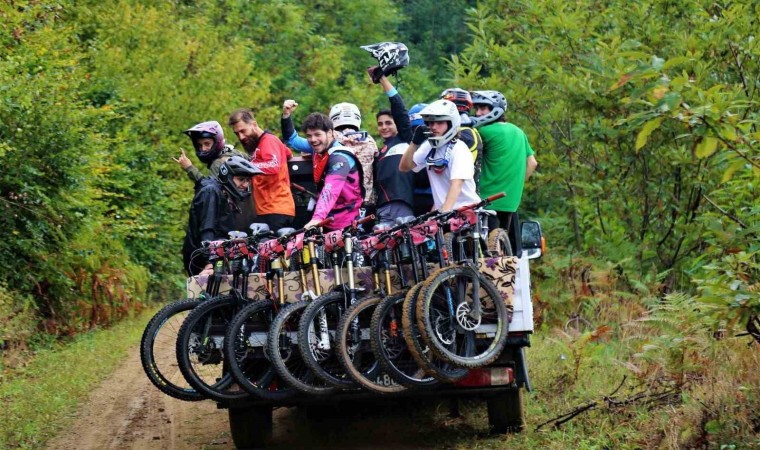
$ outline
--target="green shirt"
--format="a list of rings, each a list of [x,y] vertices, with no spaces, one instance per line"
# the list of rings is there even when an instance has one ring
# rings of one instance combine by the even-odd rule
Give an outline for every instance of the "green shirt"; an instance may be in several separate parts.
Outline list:
[[[527,137],[523,131],[514,124],[503,122],[498,122],[478,128],[483,141],[483,152],[482,169],[480,181],[480,196],[484,198],[502,192],[507,195],[503,198],[495,201],[487,207],[499,211],[516,212],[520,204],[524,185],[528,157],[534,154]]]

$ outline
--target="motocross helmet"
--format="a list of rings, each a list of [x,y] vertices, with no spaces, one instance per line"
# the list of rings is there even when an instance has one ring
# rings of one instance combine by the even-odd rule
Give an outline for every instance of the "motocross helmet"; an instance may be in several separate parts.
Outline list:
[[[424,125],[424,121],[419,112],[429,105],[425,103],[419,103],[414,105],[409,109],[408,113],[410,121],[410,125],[414,128],[415,127]]]
[[[333,105],[328,116],[332,122],[335,129],[339,129],[346,126],[352,127],[359,131],[361,126],[361,114],[359,109],[355,104],[343,102]]]
[[[420,111],[420,115],[425,122],[440,121],[444,121],[449,123],[449,129],[441,136],[432,136],[428,137],[428,141],[433,149],[441,148],[454,139],[458,132],[461,122],[460,114],[455,104],[448,100],[438,100],[433,102]]]
[[[240,200],[250,196],[250,190],[242,191],[238,189],[233,180],[233,176],[240,176],[251,177],[258,174],[263,173],[261,170],[245,158],[238,156],[232,156],[225,161],[220,168],[217,177],[225,190],[236,199]]]
[[[497,91],[474,91],[472,94],[473,105],[487,105],[492,109],[489,113],[480,117],[473,117],[472,120],[473,126],[477,127],[495,122],[504,115],[507,109],[507,101],[503,94]]]
[[[396,73],[401,68],[408,66],[409,60],[408,49],[405,44],[397,42],[383,42],[369,45],[361,46],[361,48],[369,52],[378,60],[379,66],[382,71],[382,75],[389,76]]]
[[[183,132],[189,136],[195,149],[196,155],[202,163],[209,164],[215,160],[223,150],[225,145],[225,141],[222,126],[216,121],[209,121],[200,123]],[[215,140],[211,150],[204,152],[197,141],[202,138],[209,138]]]
[[[471,95],[468,91],[458,88],[452,88],[442,91],[440,98],[452,101],[456,105],[458,110],[462,113],[468,113],[473,107],[473,101]]]

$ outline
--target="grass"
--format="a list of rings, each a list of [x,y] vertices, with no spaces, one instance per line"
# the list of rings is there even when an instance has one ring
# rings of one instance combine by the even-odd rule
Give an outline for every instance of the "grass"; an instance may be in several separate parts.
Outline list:
[[[5,375],[4,382],[0,387],[0,401],[4,412],[0,427],[0,448],[41,448],[47,440],[56,434],[66,422],[68,417],[93,388],[112,372],[124,359],[128,350],[138,344],[145,324],[155,311],[147,310],[138,316],[124,321],[110,328],[97,330],[78,336],[70,342],[39,351],[27,365]]]
[[[710,343],[719,350],[714,363],[690,374],[692,380],[667,401],[648,404],[637,402],[627,405],[610,405],[604,399],[614,393],[613,399],[622,400],[655,388],[658,384],[636,375],[624,361],[636,360],[627,343],[614,340],[587,343],[581,353],[577,379],[573,378],[577,367],[573,357],[573,347],[583,336],[568,336],[558,329],[545,329],[535,335],[528,353],[530,371],[534,390],[526,396],[526,428],[522,433],[502,436],[488,436],[487,431],[487,414],[484,402],[464,403],[460,406],[463,418],[450,420],[444,407],[435,416],[437,448],[462,449],[540,448],[544,450],[587,449],[760,449],[760,411],[756,410],[760,400],[760,353],[757,346],[747,347],[746,340],[720,341]],[[595,400],[597,407],[579,415],[557,428],[548,425],[537,430],[538,425]]]

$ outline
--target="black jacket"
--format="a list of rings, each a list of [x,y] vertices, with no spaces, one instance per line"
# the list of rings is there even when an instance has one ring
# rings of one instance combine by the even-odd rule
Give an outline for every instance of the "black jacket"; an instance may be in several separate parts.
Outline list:
[[[391,201],[403,201],[412,208],[414,204],[414,184],[415,174],[411,172],[399,172],[399,164],[408,144],[411,140],[412,134],[408,112],[401,96],[398,93],[389,98],[391,106],[391,113],[398,132],[397,135],[385,141],[373,165],[374,169],[374,184],[377,197],[376,204],[379,207]]]
[[[206,177],[196,184],[194,197],[190,208],[187,228],[182,250],[184,266],[190,275],[195,275],[202,270],[208,261],[207,255],[192,254],[201,247],[201,242],[228,238],[228,232],[234,229],[234,206],[230,202],[221,184],[217,179]]]

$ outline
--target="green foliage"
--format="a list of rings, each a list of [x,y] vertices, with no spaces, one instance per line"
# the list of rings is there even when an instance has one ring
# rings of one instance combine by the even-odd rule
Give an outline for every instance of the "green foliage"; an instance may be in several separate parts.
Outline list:
[[[457,83],[464,87],[502,90],[511,104],[506,116],[527,131],[537,153],[540,174],[526,185],[523,207],[550,216],[545,228],[549,241],[562,249],[572,246],[576,252],[606,261],[627,261],[625,275],[635,279],[667,274],[653,293],[658,296],[676,289],[693,290],[692,278],[706,301],[724,305],[719,314],[741,324],[758,311],[757,212],[760,165],[757,94],[760,50],[754,31],[760,9],[755,2],[712,3],[693,0],[681,3],[648,1],[633,4],[621,2],[512,2],[485,0],[470,12],[468,24],[474,35],[473,43],[449,62]]]
[[[364,110],[367,129],[374,122],[372,111],[387,107],[387,99],[368,80],[365,69],[376,61],[358,46],[391,39],[403,20],[399,7],[387,0],[311,2],[242,2],[235,0],[182,2],[88,1],[11,2],[0,5],[3,27],[0,36],[0,152],[7,167],[0,178],[0,224],[9,236],[0,245],[0,252],[11,257],[0,260],[1,278],[14,302],[12,308],[37,314],[38,329],[55,335],[68,334],[115,321],[152,299],[174,298],[183,287],[179,253],[192,187],[171,157],[190,144],[181,131],[203,120],[217,120],[225,125],[227,114],[237,107],[251,106],[263,126],[277,131],[282,100],[295,97],[302,106],[297,115],[326,110],[335,102],[349,100]],[[436,95],[424,67],[409,68],[409,76],[400,88],[408,99]]]

